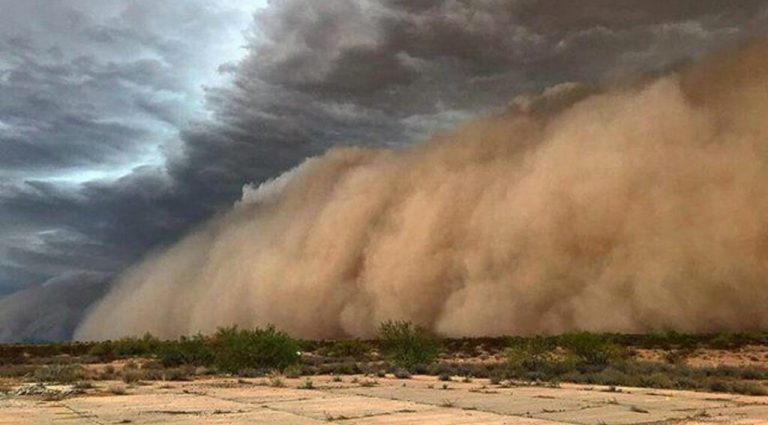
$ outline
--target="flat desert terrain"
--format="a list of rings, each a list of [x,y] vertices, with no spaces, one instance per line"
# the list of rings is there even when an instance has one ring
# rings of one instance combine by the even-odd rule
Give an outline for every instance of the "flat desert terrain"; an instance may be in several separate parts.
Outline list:
[[[154,382],[130,386],[120,381],[98,381],[90,388],[78,391],[61,399],[47,401],[45,395],[10,395],[0,399],[0,424],[145,424],[168,423],[274,424],[316,424],[334,422],[345,424],[701,424],[717,423],[738,424],[768,424],[768,397],[667,390],[562,384],[558,387],[502,384],[493,386],[487,379],[441,381],[434,377],[417,375],[409,379],[398,379],[389,375],[383,378],[358,375],[341,377],[321,376],[293,379],[283,378],[276,383],[268,378],[236,378],[204,377],[185,382]],[[49,390],[70,394],[71,386],[52,386]],[[40,384],[22,384],[19,388],[36,388],[41,389]]]

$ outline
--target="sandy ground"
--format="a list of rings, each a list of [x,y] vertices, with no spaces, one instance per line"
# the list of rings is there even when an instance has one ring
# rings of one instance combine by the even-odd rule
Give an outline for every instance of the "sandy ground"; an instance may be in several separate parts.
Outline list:
[[[98,382],[84,394],[55,401],[44,401],[37,397],[19,396],[0,398],[0,424],[109,424],[192,423],[249,424],[314,424],[332,422],[347,424],[662,424],[687,423],[768,424],[768,397],[752,397],[735,395],[627,388],[611,391],[607,388],[565,385],[558,388],[493,386],[483,379],[470,382],[441,382],[433,377],[418,376],[407,380],[388,378],[373,378],[344,376],[342,382],[335,382],[328,376],[312,376],[313,389],[300,389],[307,379],[284,379],[285,387],[271,387],[266,379],[210,378],[187,382],[156,382],[128,387],[118,382]],[[124,395],[113,395],[108,389],[127,388]]]

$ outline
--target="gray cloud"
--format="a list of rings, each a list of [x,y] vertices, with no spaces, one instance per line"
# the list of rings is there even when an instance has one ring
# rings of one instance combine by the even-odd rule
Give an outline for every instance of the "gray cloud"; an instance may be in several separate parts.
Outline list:
[[[131,166],[148,161],[161,161],[156,147],[195,116],[201,101],[200,78],[215,69],[218,63],[210,64],[210,55],[223,53],[217,45],[230,30],[225,26],[247,21],[247,17],[237,17],[232,8],[208,6],[203,1],[181,2],[119,1],[96,5],[91,2],[34,0],[22,2],[3,0],[0,4],[4,12],[0,21],[0,119],[0,139],[5,153],[0,158],[0,178],[16,180],[32,178],[57,178],[63,175],[76,177],[84,169],[112,175],[115,168],[127,173]]]
[[[0,341],[41,341],[62,340],[70,337],[72,327],[76,326],[91,301],[102,295],[106,286],[106,276],[98,273],[70,273],[62,275],[45,286],[34,285],[0,299],[0,323],[4,323],[0,330]]]
[[[566,81],[592,82],[667,68],[763,32],[768,21],[763,1],[589,1],[583,2],[525,1],[278,0],[256,15],[246,56],[238,64],[226,63],[229,50],[220,47],[234,23],[248,21],[233,7],[216,7],[202,1],[135,2],[45,1],[0,1],[0,147],[0,294],[34,284],[24,297],[52,303],[55,298],[41,295],[59,285],[38,286],[46,280],[85,273],[113,274],[234,202],[246,183],[267,180],[335,144],[400,146],[452,128],[454,124],[504,108],[515,96]],[[6,317],[0,333],[6,340],[40,331],[38,317],[16,314]],[[51,177],[108,173],[135,168],[115,181],[82,178],[76,183]],[[200,82],[207,81],[207,115],[201,107]],[[99,291],[83,291],[77,300],[86,305]],[[201,79],[213,62],[223,75]],[[69,324],[52,333],[66,338]]]

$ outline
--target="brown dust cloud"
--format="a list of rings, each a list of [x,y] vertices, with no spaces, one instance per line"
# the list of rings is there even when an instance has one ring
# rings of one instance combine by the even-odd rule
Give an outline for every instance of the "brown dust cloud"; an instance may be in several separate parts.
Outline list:
[[[76,332],[75,339],[103,339],[148,332],[163,337],[212,332],[231,323],[246,327],[273,324],[297,337],[318,338],[374,335],[379,323],[388,319],[407,319],[447,336],[558,333],[574,330],[633,332],[668,329],[683,331],[768,329],[768,42],[755,41],[737,51],[716,55],[658,76],[632,79],[599,87],[563,83],[534,96],[516,98],[505,113],[465,125],[456,131],[402,150],[336,148],[259,187],[246,187],[241,202],[162,252],[155,253],[121,275],[109,293],[93,307]]]

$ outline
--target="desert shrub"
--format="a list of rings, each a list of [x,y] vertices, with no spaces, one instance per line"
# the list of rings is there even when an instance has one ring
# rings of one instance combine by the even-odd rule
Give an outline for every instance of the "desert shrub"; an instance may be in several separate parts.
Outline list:
[[[150,360],[141,364],[141,369],[163,369],[164,365],[159,361],[155,360]]]
[[[34,371],[34,377],[37,382],[54,382],[64,384],[72,383],[85,379],[85,371],[80,365],[51,365],[39,368]]]
[[[414,374],[428,374],[429,369],[431,365],[429,364],[423,364],[419,363],[409,368],[409,371]]]
[[[99,371],[98,371],[90,377],[96,380],[110,380],[115,379],[115,375],[116,375],[114,366],[110,365],[107,365]]]
[[[738,348],[747,345],[763,345],[768,344],[768,332],[746,333],[689,334],[672,331],[660,331],[644,334],[602,334],[603,337],[608,338],[623,346],[632,346],[644,348],[657,348],[666,350],[675,349],[691,349],[703,347],[729,349]]]
[[[617,335],[613,338],[618,339],[617,343],[624,345],[633,345],[645,348],[658,348],[668,350],[675,348],[682,349],[690,349],[694,348],[704,340],[702,336],[690,334],[684,334],[673,331],[659,331],[641,335]]]
[[[363,373],[363,371],[359,364],[355,362],[344,362],[340,363],[332,363],[324,364],[318,367],[316,371],[319,374],[334,374],[351,375]]]
[[[189,381],[194,373],[194,368],[190,366],[181,366],[181,367],[165,369],[162,374],[163,379],[167,381]]]
[[[462,363],[459,369],[460,373],[458,374],[465,376],[470,376],[476,378],[489,378],[495,371],[499,366],[495,364],[488,364],[472,362],[471,363],[467,362],[468,363]]]
[[[668,351],[665,355],[665,359],[668,363],[673,364],[684,365],[686,361],[693,353],[693,349],[689,348],[685,348],[681,349],[676,349]]]
[[[503,377],[502,375],[498,373],[493,373],[489,378],[489,383],[492,385],[499,385],[502,381]]]
[[[115,372],[115,368],[113,365],[109,364],[105,366],[104,367],[100,375],[101,375],[101,379],[110,379],[114,376]]]
[[[150,369],[142,369],[143,375],[143,379],[157,381],[165,379],[165,369],[148,368]]]
[[[282,370],[289,366],[297,363],[300,359],[299,346],[296,341],[283,332],[276,330],[272,325],[263,329],[243,330],[236,327],[219,329],[214,338],[214,364],[221,371],[232,373],[236,373],[242,369],[249,368],[276,369]]]
[[[18,365],[10,365],[0,366],[0,377],[15,378],[25,377],[32,376],[35,371],[37,367],[33,365],[20,364]]]
[[[555,352],[554,347],[555,342],[552,338],[538,337],[518,341],[510,348],[505,353],[507,360],[506,365],[505,376],[511,379],[520,379],[532,381],[539,380],[547,381],[574,370],[580,361],[576,356],[569,353]]]
[[[101,359],[105,359],[113,356],[112,353],[112,341],[102,341],[96,343],[90,348],[89,353],[91,355]]]
[[[768,395],[768,390],[767,392],[766,387],[758,383],[752,382],[744,382],[738,381],[732,383],[730,387],[731,392],[748,395],[759,396],[763,396]]]
[[[441,375],[458,376],[464,374],[467,369],[466,365],[462,363],[451,362],[449,361],[445,361],[430,365],[427,369],[427,374],[439,376]]]
[[[265,374],[263,370],[256,369],[250,368],[246,368],[238,371],[237,376],[241,377],[242,378],[255,378],[264,376]]]
[[[134,356],[149,355],[155,353],[162,341],[148,333],[147,333],[140,337],[126,337],[113,342],[113,354],[120,356]]]
[[[614,343],[606,336],[587,332],[579,332],[562,335],[561,339],[563,346],[580,360],[584,365],[601,367],[606,366],[613,360],[619,359],[626,356],[622,348]]]
[[[708,385],[708,389],[713,392],[730,392],[731,388],[730,383],[726,381],[717,379],[712,379]]]
[[[271,372],[268,378],[268,382],[269,386],[279,388],[285,387],[285,384],[283,380],[281,375],[273,372],[272,374]]]
[[[439,347],[436,338],[424,328],[405,321],[388,321],[381,324],[379,331],[380,342],[382,351],[396,366],[410,368],[420,365],[427,365],[436,361],[439,353]]]
[[[521,341],[506,351],[506,356],[508,365],[511,369],[530,371],[541,371],[547,368],[554,360],[552,352],[553,347],[547,339],[542,337],[535,337]]]
[[[58,390],[49,389],[40,394],[40,396],[43,401],[59,401],[65,398],[65,396],[63,392]]]
[[[364,341],[357,339],[353,339],[351,340],[344,340],[335,342],[332,346],[327,349],[326,354],[331,357],[363,359],[367,357],[371,350],[371,346]]]
[[[83,381],[79,381],[77,382],[73,385],[73,389],[78,390],[84,390],[91,389],[94,387],[92,383],[90,381],[84,380]]]
[[[680,370],[686,370],[690,373],[693,369],[699,374],[709,377],[729,378],[747,380],[764,380],[768,379],[768,369],[756,367],[738,367],[721,365],[713,368],[684,368]]]
[[[124,370],[122,376],[122,380],[127,384],[134,384],[139,382],[142,380],[147,379],[147,374],[145,371],[133,369],[128,370]]]
[[[402,368],[398,368],[394,370],[393,374],[396,378],[401,379],[409,379],[412,377],[410,372],[406,369]]]
[[[675,385],[677,389],[701,389],[703,386],[701,382],[695,378],[684,376],[680,376],[675,379]]]
[[[113,394],[114,395],[122,395],[126,394],[126,386],[122,384],[112,384],[107,387],[107,391]]]
[[[619,370],[612,367],[608,367],[598,372],[585,375],[585,380],[589,383],[600,385],[613,386],[629,386],[634,383],[631,377]]]
[[[747,380],[768,380],[768,372],[765,368],[749,367],[740,368],[739,378]]]
[[[104,359],[117,357],[138,356],[144,356],[154,354],[162,344],[160,340],[149,333],[147,333],[140,337],[126,337],[112,341],[111,340],[98,342],[91,346],[88,354]]]
[[[284,368],[283,373],[285,377],[291,379],[295,379],[301,377],[303,374],[303,370],[300,364],[292,364]]]
[[[301,352],[313,352],[320,351],[327,348],[328,343],[325,341],[311,340],[297,339],[296,341],[300,348]]]
[[[202,335],[197,335],[192,337],[186,337],[182,336],[178,341],[170,341],[162,344],[158,350],[158,358],[164,367],[175,367],[183,365],[208,366],[213,363],[215,356],[213,349]]]
[[[731,334],[722,333],[717,335],[709,341],[709,345],[711,348],[722,349],[728,349],[735,348],[739,345],[735,337],[735,335]]]
[[[658,372],[650,375],[641,375],[640,378],[641,386],[645,387],[654,388],[676,388],[675,382],[665,373]]]

